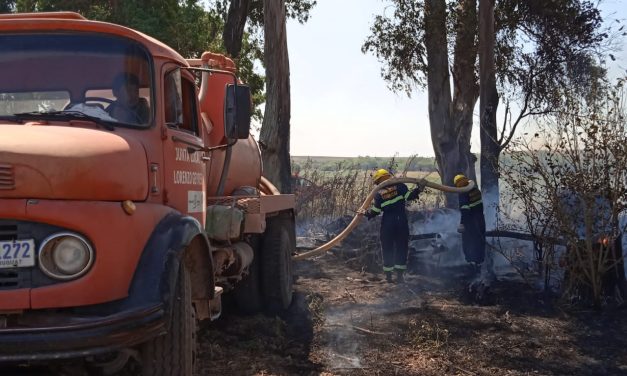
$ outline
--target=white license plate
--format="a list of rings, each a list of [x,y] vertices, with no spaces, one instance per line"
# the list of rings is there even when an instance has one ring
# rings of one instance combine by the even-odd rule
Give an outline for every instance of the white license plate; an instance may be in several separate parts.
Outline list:
[[[35,241],[29,238],[28,240],[0,241],[0,268],[27,267],[35,266]]]

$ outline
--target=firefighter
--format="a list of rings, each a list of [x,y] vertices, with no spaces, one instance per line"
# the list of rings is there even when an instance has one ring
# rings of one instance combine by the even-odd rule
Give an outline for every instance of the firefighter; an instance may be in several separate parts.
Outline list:
[[[396,271],[396,282],[400,283],[404,282],[403,275],[406,269],[408,250],[408,242],[409,230],[405,207],[405,202],[417,199],[423,188],[420,184],[410,191],[404,183],[399,183],[381,189],[376,193],[373,206],[368,211],[362,212],[369,220],[382,213],[383,213],[380,231],[380,239],[382,247],[383,261],[383,269],[385,273],[387,282],[392,282],[392,272]],[[373,183],[377,185],[393,177],[386,169],[379,169],[373,175]]]
[[[485,258],[485,234],[486,230],[481,191],[476,187],[468,192],[459,194],[459,206],[461,217],[461,221],[458,230],[462,235],[462,246],[466,261],[475,265],[478,271]],[[461,174],[454,177],[454,185],[461,188],[469,184],[468,178]]]
[[[112,87],[113,94],[117,99],[109,105],[106,110],[112,117],[122,122],[134,124],[146,124],[150,116],[150,111],[148,103],[146,99],[141,97],[139,92],[140,86],[138,77],[130,73],[121,73],[115,77]]]

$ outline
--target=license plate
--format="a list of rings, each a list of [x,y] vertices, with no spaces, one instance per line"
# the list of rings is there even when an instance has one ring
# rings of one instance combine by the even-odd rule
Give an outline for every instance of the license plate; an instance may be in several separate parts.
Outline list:
[[[35,245],[34,240],[30,239],[28,240],[0,241],[0,268],[30,267],[35,265]]]

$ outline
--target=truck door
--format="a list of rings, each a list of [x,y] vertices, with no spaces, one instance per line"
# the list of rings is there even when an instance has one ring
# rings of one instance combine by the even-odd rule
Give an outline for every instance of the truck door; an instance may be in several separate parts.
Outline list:
[[[191,74],[175,68],[165,72],[162,83],[163,93],[163,109],[165,122],[164,135],[164,153],[165,199],[167,204],[185,214],[195,217],[204,227],[205,219],[204,215],[206,204],[206,172],[203,152],[199,150],[205,145],[200,135],[200,124],[198,114],[196,88]]]

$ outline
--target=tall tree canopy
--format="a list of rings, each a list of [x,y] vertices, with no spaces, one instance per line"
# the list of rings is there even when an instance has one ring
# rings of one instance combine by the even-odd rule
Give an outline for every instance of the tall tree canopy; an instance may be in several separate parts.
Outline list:
[[[253,35],[259,44],[263,45],[267,92],[263,122],[260,134],[260,143],[265,174],[282,192],[291,192],[290,127],[291,110],[289,57],[287,47],[286,24],[287,18],[294,18],[303,24],[308,19],[311,8],[316,4],[316,0],[216,0],[215,5],[219,12],[223,14],[226,21],[223,37],[229,55],[236,58],[240,53],[242,38],[248,25],[248,35]]]
[[[393,11],[375,18],[370,35],[362,46],[362,51],[373,53],[383,63],[382,76],[388,83],[391,90],[409,94],[414,90],[427,87],[430,99],[430,122],[434,150],[443,181],[451,184],[452,170],[465,171],[472,176],[474,167],[468,164],[473,159],[465,154],[470,150],[469,138],[473,111],[479,93],[478,88],[477,62],[478,24],[476,0],[388,0]],[[507,131],[487,132],[493,136],[488,138],[497,146],[496,159],[523,118],[548,111],[560,97],[559,91],[564,80],[574,79],[574,75],[590,84],[604,73],[598,66],[598,56],[608,35],[601,30],[601,16],[595,4],[589,1],[571,0],[496,0],[494,14],[496,86],[510,111],[509,102],[515,102],[520,111],[516,117],[508,113]],[[453,60],[453,99],[448,111],[446,107],[451,95],[448,70],[448,61]],[[490,167],[495,174],[499,165],[492,160]],[[470,118],[458,115],[456,121],[456,113],[467,115],[469,110]],[[462,101],[462,92],[467,92],[467,98]],[[447,58],[440,56],[443,50]],[[432,107],[441,109],[434,112]]]

